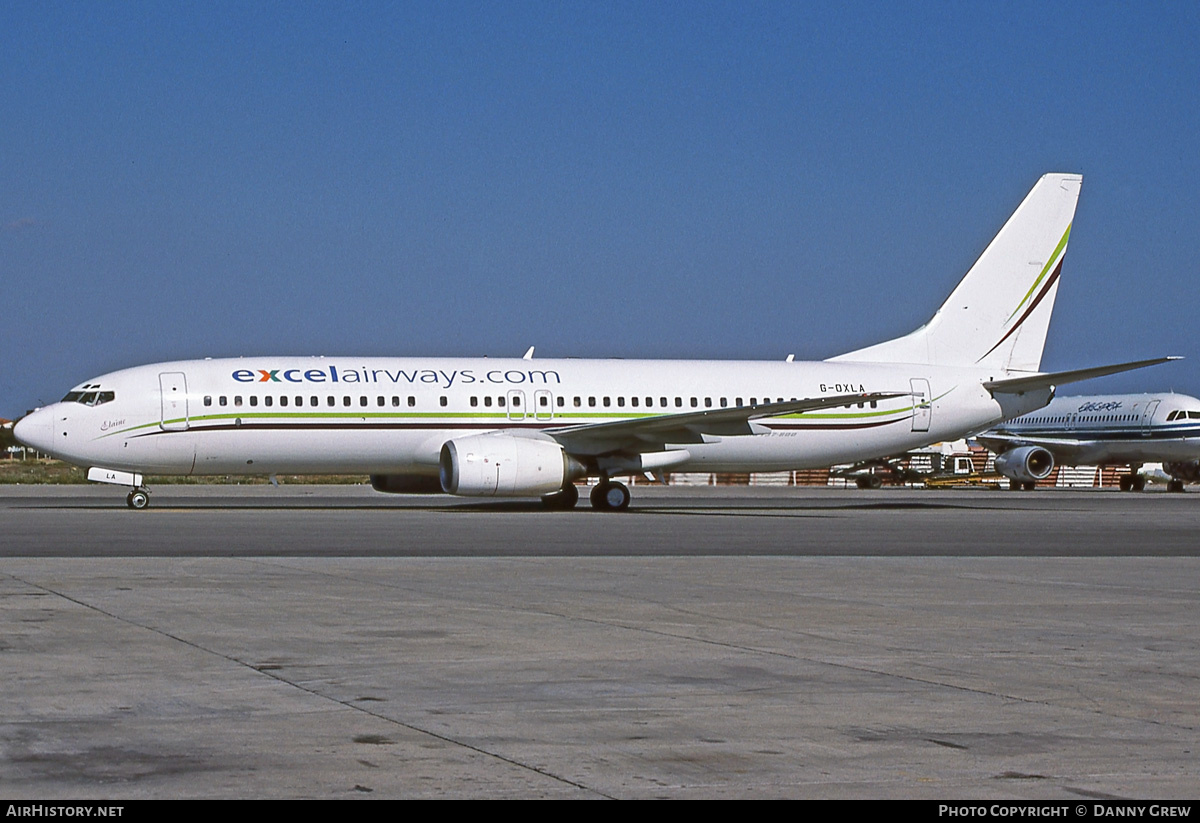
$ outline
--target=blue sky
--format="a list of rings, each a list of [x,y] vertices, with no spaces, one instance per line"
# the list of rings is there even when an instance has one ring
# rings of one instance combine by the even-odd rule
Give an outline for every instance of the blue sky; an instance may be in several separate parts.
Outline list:
[[[1042,368],[1066,369],[1166,354],[1187,355],[1183,363],[1082,384],[1071,391],[1177,390],[1200,395],[1200,284],[1194,247],[1200,234],[1200,56],[1200,5],[1185,3],[353,3],[8,3],[0,11],[0,278],[8,298],[0,336],[0,416],[13,417],[94,374],[146,362],[203,356],[299,354],[518,356],[534,343],[540,356],[819,359],[907,332],[927,320],[1039,176],[1046,171],[1083,172],[1085,181]]]

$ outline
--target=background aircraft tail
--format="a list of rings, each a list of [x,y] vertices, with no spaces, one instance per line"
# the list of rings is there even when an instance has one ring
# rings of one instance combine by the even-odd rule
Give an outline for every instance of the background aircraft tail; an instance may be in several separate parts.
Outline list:
[[[1081,175],[1055,173],[1043,175],[927,325],[905,336],[832,358],[836,361],[907,363],[993,367],[1006,371],[1038,371],[1058,286],[1058,282],[1082,181]]]

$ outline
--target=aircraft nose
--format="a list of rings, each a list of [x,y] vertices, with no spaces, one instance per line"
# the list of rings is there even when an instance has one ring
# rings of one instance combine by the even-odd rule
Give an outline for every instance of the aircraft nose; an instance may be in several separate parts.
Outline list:
[[[47,409],[38,409],[26,415],[16,422],[13,433],[17,441],[26,446],[44,452],[50,452],[53,441],[53,416]]]

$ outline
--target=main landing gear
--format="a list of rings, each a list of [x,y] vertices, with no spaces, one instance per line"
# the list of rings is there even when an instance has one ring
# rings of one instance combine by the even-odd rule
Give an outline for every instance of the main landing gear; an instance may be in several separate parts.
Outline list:
[[[149,503],[149,493],[147,489],[139,487],[129,492],[126,498],[126,502],[129,508],[137,510],[145,509]]]
[[[590,502],[594,509],[601,511],[623,511],[627,509],[630,503],[631,497],[629,490],[625,485],[619,482],[605,479],[595,486],[590,493]]]
[[[1146,481],[1145,477],[1137,473],[1138,471],[1135,467],[1131,472],[1120,476],[1118,480],[1118,486],[1121,491],[1142,491],[1145,489]]]
[[[1036,481],[1023,481],[1012,479],[1009,480],[1009,491],[1031,491],[1035,490],[1037,485]]]
[[[624,511],[629,508],[629,487],[614,480],[602,480],[593,487],[590,496],[593,508],[597,511]],[[573,509],[580,499],[580,489],[576,488],[574,482],[551,494],[545,494],[540,503],[550,509]]]
[[[577,487],[572,483],[570,483],[558,492],[546,495],[541,498],[543,506],[548,509],[559,510],[564,510],[573,508],[579,500],[579,493]]]
[[[590,501],[593,508],[600,511],[622,511],[628,508],[631,498],[628,488],[622,483],[606,479],[594,486],[590,493]],[[542,497],[542,504],[546,509],[562,510],[574,508],[580,497],[576,486],[569,484],[559,491]]]

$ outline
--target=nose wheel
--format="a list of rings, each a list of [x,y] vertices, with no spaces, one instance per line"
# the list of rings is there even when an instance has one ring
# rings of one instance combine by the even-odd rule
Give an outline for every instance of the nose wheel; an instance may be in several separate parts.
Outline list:
[[[619,482],[606,480],[593,487],[590,496],[590,502],[594,509],[604,511],[622,511],[627,509],[630,503],[631,496],[627,487]]]
[[[149,505],[149,495],[146,489],[136,488],[127,495],[126,502],[131,509],[139,510],[144,509]]]

